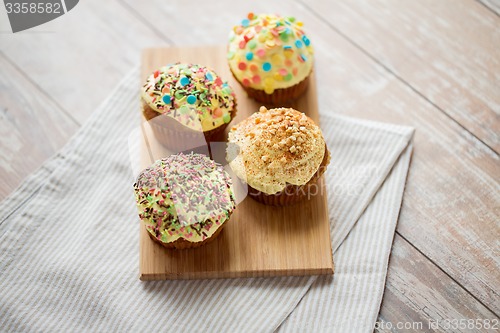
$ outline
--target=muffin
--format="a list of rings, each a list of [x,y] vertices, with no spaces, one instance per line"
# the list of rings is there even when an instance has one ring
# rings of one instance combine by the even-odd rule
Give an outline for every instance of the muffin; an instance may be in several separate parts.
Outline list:
[[[203,154],[187,154],[179,153],[159,160],[140,173],[134,186],[135,195],[140,218],[144,223],[150,237],[158,243],[167,248],[181,249],[198,247],[214,239],[221,231],[224,225],[229,219],[235,208],[235,201],[231,178],[221,165],[216,163]]]
[[[229,133],[229,145],[227,151],[227,158],[230,166],[235,174],[249,185],[249,196],[260,202],[269,205],[282,206],[292,204],[303,199],[309,199],[321,190],[317,185],[317,181],[325,171],[330,159],[330,155],[325,143],[321,130],[312,120],[303,113],[292,109],[284,108],[268,109],[261,107],[259,111],[233,127]]]
[[[227,56],[230,69],[233,75],[250,97],[265,104],[280,105],[287,101],[295,99],[305,92],[313,66],[313,49],[308,38],[302,29],[302,22],[298,21],[293,17],[284,17],[273,15],[249,13],[246,18],[230,32],[228,51]]]
[[[223,132],[227,126],[236,115],[236,99],[233,89],[216,74],[213,70],[199,65],[176,63],[160,68],[150,75],[142,88],[141,97],[143,114],[150,124],[156,138],[166,147],[178,151],[204,144]]]

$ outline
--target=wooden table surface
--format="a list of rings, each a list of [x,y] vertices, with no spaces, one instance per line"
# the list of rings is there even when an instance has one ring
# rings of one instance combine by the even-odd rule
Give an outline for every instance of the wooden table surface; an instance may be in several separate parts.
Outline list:
[[[0,199],[5,198],[28,175],[65,144],[128,71],[139,64],[141,49],[147,47],[176,45],[225,44],[230,27],[250,11],[294,15],[302,20],[315,48],[320,111],[412,126],[416,128],[414,153],[394,242],[379,320],[386,323],[423,322],[423,331],[433,331],[426,326],[429,320],[464,319],[498,319],[500,312],[500,184],[500,5],[498,1],[450,0],[324,1],[320,0],[266,1],[156,1],[142,2],[130,0],[114,1],[85,0],[67,14],[42,26],[16,34],[11,34],[5,9],[0,9]],[[393,328],[394,332],[421,331]]]

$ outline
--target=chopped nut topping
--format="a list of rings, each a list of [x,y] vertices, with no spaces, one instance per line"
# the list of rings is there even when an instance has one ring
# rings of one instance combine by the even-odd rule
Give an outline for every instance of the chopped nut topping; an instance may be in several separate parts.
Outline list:
[[[261,118],[257,117],[256,119],[255,117],[255,124],[259,124],[261,122]]]
[[[266,155],[264,155],[260,158],[265,162],[268,160],[268,156]]]
[[[294,144],[293,146],[291,146],[289,150],[290,150],[291,153],[295,153],[297,150],[297,149]]]

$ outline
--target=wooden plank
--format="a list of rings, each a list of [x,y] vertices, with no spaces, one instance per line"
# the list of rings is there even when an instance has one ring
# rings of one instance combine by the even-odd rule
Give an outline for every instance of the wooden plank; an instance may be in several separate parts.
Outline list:
[[[500,327],[497,316],[486,308],[439,269],[401,237],[396,235],[392,251],[383,302],[378,320],[380,324],[376,332],[425,332],[444,331],[455,332],[459,331],[474,332],[497,331],[482,329],[475,321],[477,319],[488,320]],[[469,325],[466,329],[446,329],[446,320],[453,325],[450,320],[466,320]],[[470,324],[469,320],[474,320],[474,326]],[[435,329],[437,324],[441,324],[439,329]]]
[[[458,2],[453,0],[437,1],[430,0],[420,1],[401,1],[397,0],[377,1],[363,0],[348,2],[337,1],[333,3],[317,0],[312,0],[306,4],[329,25],[340,31],[365,51],[470,131],[498,153],[500,149],[500,71],[500,18],[475,0],[466,0]]]
[[[500,16],[500,1],[498,0],[479,0],[482,4],[495,13]]]
[[[157,35],[155,31],[136,18],[130,11],[117,1],[86,0],[81,2],[67,14],[36,28],[14,34],[6,32],[10,29],[7,22],[3,20],[2,29],[4,33],[0,34],[0,41],[2,52],[29,76],[38,86],[55,100],[80,123],[83,123],[130,69],[138,65],[142,48],[150,46],[167,45],[166,39]]]
[[[6,197],[22,180],[26,176],[40,166],[42,162],[57,151],[80,126],[72,119],[51,99],[41,92],[20,72],[0,54],[0,98],[1,102],[0,119],[0,200]]]
[[[287,14],[295,15],[305,22],[304,30],[309,34],[316,51],[316,68],[320,109],[324,111],[417,127],[414,154],[398,229],[408,240],[482,302],[499,314],[500,306],[497,301],[499,292],[500,278],[496,273],[500,267],[497,243],[499,237],[498,219],[500,203],[498,182],[499,166],[498,156],[443,114],[431,104],[322,21],[301,4],[289,3],[284,7],[282,3],[258,1],[252,3],[242,2],[237,7],[243,17],[247,11],[262,12],[283,12],[285,7]],[[231,11],[222,11],[218,8],[231,8],[230,1],[213,7],[210,3],[186,4],[178,8],[168,7],[158,1],[153,5],[145,7],[129,2],[139,14],[157,23],[158,29],[166,32],[175,43],[199,44],[204,43],[219,43],[226,40],[229,29],[239,18]],[[178,29],[190,15],[209,20],[202,28],[192,27],[189,34],[181,33]],[[375,36],[379,39],[385,36]]]
[[[140,277],[144,280],[210,278],[226,278],[268,276],[333,274],[333,263],[326,191],[322,178],[319,183],[318,195],[294,205],[286,207],[277,207],[263,205],[248,197],[240,203],[221,233],[214,241],[199,248],[179,251],[166,249],[151,240],[145,227],[141,223],[140,252]],[[144,53],[142,67],[142,75],[144,79],[156,69],[168,63],[182,62],[203,64],[212,68],[234,88],[237,96],[238,112],[234,124],[259,110],[261,104],[249,98],[232,76],[226,62],[226,46],[212,47],[148,49]],[[315,81],[313,75],[306,94],[289,105],[298,110],[304,110],[314,121],[319,121]],[[154,160],[170,155],[168,151],[158,143],[146,123],[144,128],[152,155]],[[142,167],[145,168],[151,165],[150,153],[144,142],[142,150]],[[305,228],[304,221],[309,222]]]

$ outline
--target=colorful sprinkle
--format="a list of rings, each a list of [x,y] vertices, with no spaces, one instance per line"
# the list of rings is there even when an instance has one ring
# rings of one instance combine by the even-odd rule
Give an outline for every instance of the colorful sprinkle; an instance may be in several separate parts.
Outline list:
[[[244,38],[245,42],[249,42],[252,38],[253,40],[254,34],[250,32],[248,33],[245,35],[244,34]]]
[[[250,67],[249,67],[252,72],[254,72],[258,71],[258,66],[255,64],[251,64]]]
[[[256,51],[256,55],[261,58],[265,56],[265,50],[263,49],[259,49]]]
[[[229,51],[227,55],[228,60],[229,59],[232,59],[233,58],[235,54],[234,51]]]
[[[250,20],[252,20],[254,17],[255,16],[253,12],[249,12],[247,15],[247,18]]]
[[[291,73],[288,73],[284,78],[285,81],[290,81],[292,78],[293,77]]]
[[[180,82],[181,86],[185,86],[189,84],[190,82],[189,78],[185,76],[183,76],[182,78],[181,76]]]
[[[244,78],[242,81],[242,84],[245,86],[249,86],[250,84],[250,80],[248,78]]]
[[[220,108],[216,108],[213,112],[213,117],[216,118],[221,117],[222,115],[222,110]]]
[[[166,94],[162,97],[162,101],[166,104],[170,104],[171,100],[171,96],[167,94]]]
[[[253,49],[257,46],[257,42],[256,41],[252,39],[252,41],[251,39],[248,43],[248,47],[251,49]]]
[[[240,35],[243,31],[244,30],[241,26],[237,26],[234,28],[234,32],[238,35]]]
[[[188,95],[190,96],[187,96],[187,102],[190,104],[195,104],[197,100],[196,96],[192,95]]]
[[[302,41],[298,40],[295,41],[295,46],[298,48],[302,48],[303,44]]]
[[[282,68],[281,69],[280,68],[278,72],[281,76],[285,76],[289,73],[288,72],[286,69]]]
[[[238,68],[243,71],[244,70],[246,70],[247,66],[245,62],[241,62],[238,64]]]
[[[249,61],[253,59],[253,53],[251,52],[247,52],[246,55],[246,59]]]
[[[265,44],[266,44],[266,47],[271,48],[275,46],[276,45],[274,41],[272,40],[267,40]]]
[[[258,33],[262,30],[262,26],[258,25],[254,27],[254,30]]]
[[[205,76],[208,81],[213,81],[213,75],[212,77],[211,73],[207,72]]]
[[[246,41],[245,40],[241,40],[239,44],[239,48],[242,49],[244,49],[246,45]]]
[[[293,63],[290,59],[286,59],[284,63],[285,63],[285,66],[289,67],[293,65]]]
[[[259,75],[254,75],[252,78],[253,83],[258,84],[261,82],[261,79]]]
[[[309,46],[310,44],[310,40],[304,35],[302,38],[303,41],[306,46]]]
[[[281,64],[282,60],[282,57],[278,54],[274,54],[271,58],[272,62],[274,65],[278,65]]]
[[[158,77],[160,72],[158,71],[160,70],[156,70],[154,73],[154,78],[157,78]]]
[[[272,66],[269,62],[265,62],[264,64],[263,62],[262,69],[267,72],[271,70]]]
[[[243,19],[241,23],[242,26],[244,27],[248,27],[250,22],[249,19]]]
[[[226,123],[226,124],[230,122],[231,120],[231,115],[229,113],[225,113],[227,114],[224,114],[223,119],[224,123]]]

